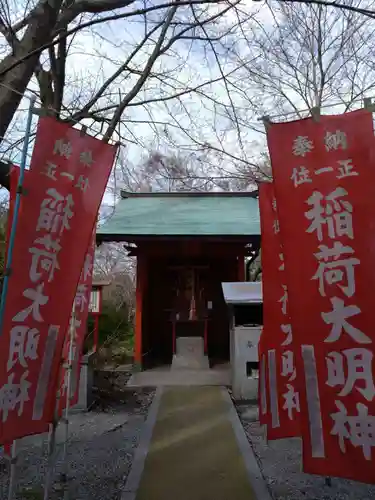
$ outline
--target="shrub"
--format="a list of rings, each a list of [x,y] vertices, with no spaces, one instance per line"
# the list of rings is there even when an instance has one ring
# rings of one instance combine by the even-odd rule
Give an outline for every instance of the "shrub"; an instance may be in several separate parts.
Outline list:
[[[105,346],[111,350],[113,360],[119,363],[126,362],[132,356],[134,339],[133,332],[133,327],[128,320],[128,312],[126,308],[116,309],[110,302],[103,302],[102,312],[99,318],[99,334],[98,336],[99,348]],[[93,316],[89,314],[88,325],[88,335],[85,344],[85,352],[91,350],[93,343],[93,333],[95,320]]]

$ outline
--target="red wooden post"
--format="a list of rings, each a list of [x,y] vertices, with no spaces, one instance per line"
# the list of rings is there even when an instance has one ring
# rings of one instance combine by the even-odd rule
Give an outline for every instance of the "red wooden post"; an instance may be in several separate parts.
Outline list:
[[[172,320],[172,346],[173,354],[177,353],[176,352],[176,321],[174,320]]]
[[[134,358],[135,366],[136,364],[140,369],[142,365],[142,316],[143,300],[145,285],[146,273],[145,264],[146,266],[145,256],[140,253],[137,257],[137,266],[136,289],[136,305],[135,328],[135,337]]]
[[[245,281],[245,263],[244,256],[238,256],[237,260],[238,264],[238,281],[242,282]]]
[[[208,333],[208,321],[206,318],[204,321],[204,354],[207,354],[208,348],[208,337],[207,339]]]

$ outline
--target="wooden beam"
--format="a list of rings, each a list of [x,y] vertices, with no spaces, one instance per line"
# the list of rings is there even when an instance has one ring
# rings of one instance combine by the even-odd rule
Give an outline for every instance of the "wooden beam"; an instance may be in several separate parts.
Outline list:
[[[215,243],[211,242],[201,242],[197,245],[192,241],[192,243],[173,240],[167,242],[155,241],[150,241],[138,244],[137,248],[126,248],[129,252],[129,256],[134,256],[142,254],[152,256],[174,256],[178,257],[197,256],[209,256],[214,258],[216,256],[247,256],[252,254],[253,250],[251,247],[247,247],[245,243],[241,242],[219,242]]]
[[[211,236],[195,234],[187,235],[142,235],[120,234],[115,233],[105,234],[98,232],[96,236],[98,243],[109,242],[117,242],[141,244],[152,242],[159,242],[170,243],[197,240],[204,242],[220,243],[236,242],[245,245],[248,243],[258,246],[260,245],[260,235],[250,235],[246,236],[242,235],[221,235]]]

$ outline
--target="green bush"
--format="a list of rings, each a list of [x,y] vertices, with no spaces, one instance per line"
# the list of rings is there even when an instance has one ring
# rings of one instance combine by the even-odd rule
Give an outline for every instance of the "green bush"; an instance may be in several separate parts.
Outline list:
[[[123,359],[131,357],[133,352],[134,339],[133,332],[133,326],[128,321],[128,313],[126,307],[117,310],[111,303],[103,302],[102,311],[99,320],[99,347],[106,346],[112,350],[114,361],[117,357],[121,358],[120,363]],[[91,350],[93,343],[93,333],[95,321],[93,316],[89,314],[88,325],[88,334],[85,347],[85,351]]]

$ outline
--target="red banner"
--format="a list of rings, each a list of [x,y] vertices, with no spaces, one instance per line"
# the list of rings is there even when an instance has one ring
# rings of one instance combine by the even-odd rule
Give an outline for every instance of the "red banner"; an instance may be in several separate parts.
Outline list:
[[[375,288],[375,276],[373,234],[375,223],[375,155],[372,113],[361,110],[338,116],[321,116],[318,122],[311,118],[282,124],[271,124],[267,131],[268,141],[271,157],[287,275],[297,372],[304,389],[300,393],[304,471],[311,473],[341,477],[374,483],[375,433],[374,338],[374,311],[372,292]]]
[[[13,218],[18,185],[20,172],[20,168],[16,165],[12,165],[10,172],[10,186],[9,205],[7,223],[6,251],[5,260],[7,257],[8,247],[10,236]],[[49,423],[45,422],[42,428],[42,424],[39,432],[48,432],[49,428]],[[19,208],[19,217],[21,217],[22,212],[23,208],[22,197],[21,198],[21,202]],[[28,177],[29,171],[25,169],[24,175],[24,179]],[[8,446],[8,449],[11,449],[12,443],[7,443],[4,447]]]
[[[86,334],[93,274],[93,268],[96,243],[96,231],[94,231],[85,259],[75,297],[75,334],[72,344],[72,366],[71,370],[70,401],[70,406],[77,404],[79,397],[79,386],[83,346]],[[70,341],[70,332],[68,328],[66,335],[63,353],[63,364],[60,377],[59,414],[61,415],[63,410],[66,406],[68,385]]]
[[[262,249],[261,257],[262,261],[263,305],[264,331],[262,359],[266,358],[267,373],[266,377],[269,408],[268,407],[269,416],[267,428],[267,436],[269,440],[291,437],[300,435],[299,420],[300,405],[297,387],[296,372],[294,360],[292,328],[288,308],[288,298],[283,250],[281,244],[280,229],[274,193],[274,187],[272,183],[263,183],[259,189],[259,200],[261,227]]]
[[[9,202],[7,222],[6,231],[6,241],[5,264],[7,258],[8,248],[13,218],[15,202],[17,193],[17,187],[18,187],[20,168],[16,165],[12,165],[10,169],[10,185]],[[11,442],[4,443],[4,454],[10,458],[11,458],[13,441]],[[49,428],[49,424],[46,422],[42,430],[40,428],[40,432],[47,432]],[[19,207],[19,217],[22,212],[22,197],[21,199],[21,203]],[[27,169],[25,172],[25,176],[29,175]]]
[[[14,206],[16,198],[18,184],[19,178],[19,167],[15,165],[12,165],[9,173],[10,179],[10,183],[9,203],[7,220],[6,227],[6,245],[5,254],[4,265],[6,265],[7,256],[8,252],[8,247],[10,236],[13,218],[14,210]],[[12,459],[12,451],[13,441],[11,442],[4,442],[4,454],[8,459]],[[47,423],[43,431],[48,431],[48,425]],[[19,214],[22,210],[22,203],[19,208]],[[27,172],[24,173],[27,175]]]
[[[96,231],[95,229],[88,251],[86,255],[79,282],[76,295],[76,323],[77,327],[74,348],[71,391],[70,405],[77,404],[79,396],[80,366],[81,366],[83,344],[87,328],[87,322],[91,290],[92,282],[92,277],[95,249]],[[7,244],[9,239],[14,210],[16,196],[20,170],[18,166],[12,165],[10,172],[10,189],[9,206],[7,224]],[[59,413],[61,414],[66,405],[67,371],[63,365],[61,372],[60,379],[60,384]],[[63,363],[68,363],[69,343],[69,330],[65,338],[63,357]],[[44,432],[48,431],[49,425],[46,421]],[[28,176],[29,171],[25,170],[25,177]],[[22,202],[20,208],[20,215],[22,211]]]
[[[37,136],[31,162],[31,170],[25,178],[22,211],[18,224],[2,331],[0,339],[0,443],[43,431],[46,422],[52,422],[63,343],[82,266],[104,191],[115,155],[115,148],[51,118],[40,118],[38,125]]]

